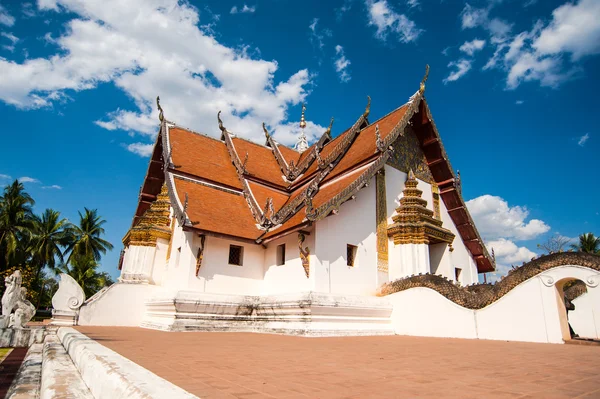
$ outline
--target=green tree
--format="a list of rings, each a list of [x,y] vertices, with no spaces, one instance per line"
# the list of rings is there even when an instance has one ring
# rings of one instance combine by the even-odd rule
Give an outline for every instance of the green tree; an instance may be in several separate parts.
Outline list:
[[[102,255],[108,250],[112,250],[113,245],[100,237],[105,232],[101,225],[107,222],[99,216],[96,209],[92,210],[84,208],[85,212],[83,215],[79,211],[80,220],[79,225],[75,225],[69,230],[73,237],[71,242],[67,247],[66,252],[70,252],[68,263],[76,256],[90,257],[96,261],[99,261]]]
[[[48,208],[41,216],[34,216],[34,222],[32,236],[32,255],[39,263],[41,267],[47,266],[51,271],[55,269],[57,258],[60,262],[64,262],[63,253],[60,247],[67,247],[71,242],[73,238],[71,232],[72,228],[69,222],[65,219],[60,217],[60,212]]]
[[[600,254],[600,237],[595,237],[593,233],[586,233],[579,235],[579,244],[572,244],[571,247],[572,249],[577,251],[591,253],[596,254]]]
[[[57,267],[57,271],[63,273],[70,275],[83,289],[86,296],[88,298],[102,288],[112,284],[113,282],[109,275],[103,272],[98,272],[99,265],[95,259],[89,255],[77,255],[72,256],[68,264],[64,263]]]
[[[26,192],[22,183],[16,180],[13,183],[5,187],[2,196],[0,196],[0,255],[0,271],[6,270],[10,266],[26,262],[34,219],[32,209],[35,202],[31,196]]]

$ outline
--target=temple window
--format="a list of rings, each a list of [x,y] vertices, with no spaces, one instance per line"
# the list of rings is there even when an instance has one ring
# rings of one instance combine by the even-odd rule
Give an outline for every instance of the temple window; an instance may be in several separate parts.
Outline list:
[[[229,252],[229,262],[227,262],[231,265],[242,266],[243,262],[243,248],[242,246],[230,245]]]
[[[285,263],[285,244],[282,244],[277,246],[277,258],[276,265],[279,266],[284,265]]]
[[[347,266],[355,267],[353,266],[355,266],[357,250],[358,247],[354,245],[348,244],[347,245]]]
[[[461,268],[455,268],[455,281],[460,282],[460,278],[462,270]]]

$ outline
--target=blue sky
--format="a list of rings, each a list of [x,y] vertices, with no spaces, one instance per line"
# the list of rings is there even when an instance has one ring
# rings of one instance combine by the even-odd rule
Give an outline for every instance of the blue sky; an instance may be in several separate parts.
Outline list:
[[[14,178],[29,177],[26,187],[37,201],[36,212],[51,206],[75,222],[82,207],[97,208],[106,220],[107,237],[116,248],[103,259],[103,268],[115,277],[122,237],[129,228],[158,124],[154,100],[159,94],[167,118],[196,130],[217,135],[216,112],[222,109],[227,128],[242,136],[262,141],[261,122],[266,122],[281,142],[293,145],[302,101],[306,102],[309,139],[319,136],[334,116],[334,135],[351,125],[364,109],[367,94],[372,97],[372,120],[403,104],[417,89],[427,63],[431,66],[426,95],[453,166],[461,172],[464,196],[488,247],[494,247],[502,270],[532,257],[538,244],[554,233],[573,238],[588,230],[600,235],[600,190],[596,174],[600,144],[598,121],[600,78],[600,8],[599,0],[559,1],[525,0],[435,1],[419,0],[252,1],[98,0],[42,0],[34,1],[0,0],[0,110],[3,151],[0,160],[0,185]]]

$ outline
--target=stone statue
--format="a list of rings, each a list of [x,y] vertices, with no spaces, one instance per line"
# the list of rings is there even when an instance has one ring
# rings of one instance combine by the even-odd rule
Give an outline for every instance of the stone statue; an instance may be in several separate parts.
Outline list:
[[[0,328],[11,327],[21,329],[32,319],[35,314],[35,306],[30,303],[26,298],[26,294],[27,290],[21,286],[22,282],[21,272],[17,269],[13,274],[5,278],[5,283],[6,289],[2,297],[2,314],[0,317]],[[11,314],[14,310],[15,314]]]
[[[32,319],[36,311],[35,307],[31,302],[26,299],[26,294],[27,290],[23,287],[20,289],[15,311],[10,317],[9,327],[18,328],[24,328],[26,324]]]

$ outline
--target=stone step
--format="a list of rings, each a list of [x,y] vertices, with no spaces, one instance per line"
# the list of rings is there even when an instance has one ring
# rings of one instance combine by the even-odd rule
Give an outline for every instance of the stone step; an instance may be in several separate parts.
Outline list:
[[[63,346],[56,335],[52,334],[46,336],[43,349],[43,356],[41,386],[41,394],[40,399],[56,399],[63,398],[94,399],[91,393],[83,381],[80,374]]]
[[[39,398],[42,367],[42,354],[43,344],[39,343],[31,346],[28,351],[8,392],[5,397],[5,399],[35,399]]]
[[[192,399],[197,397],[171,383],[115,352],[70,327],[60,327],[57,333],[58,338],[69,355],[74,365],[79,372],[82,379],[95,399],[150,399],[154,398],[185,399]]]

